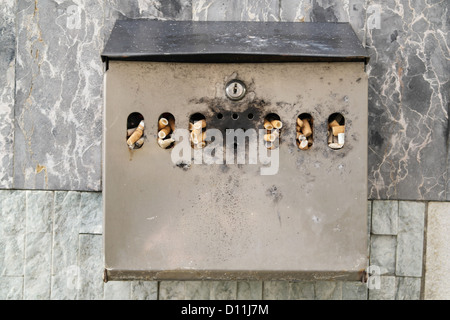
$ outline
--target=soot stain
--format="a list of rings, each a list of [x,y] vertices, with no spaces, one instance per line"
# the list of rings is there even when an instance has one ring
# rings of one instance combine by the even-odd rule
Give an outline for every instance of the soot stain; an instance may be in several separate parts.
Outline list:
[[[273,185],[271,187],[267,189],[266,194],[268,197],[272,198],[272,199],[274,203],[278,203],[282,198],[283,197],[282,193],[278,190],[277,186]]]

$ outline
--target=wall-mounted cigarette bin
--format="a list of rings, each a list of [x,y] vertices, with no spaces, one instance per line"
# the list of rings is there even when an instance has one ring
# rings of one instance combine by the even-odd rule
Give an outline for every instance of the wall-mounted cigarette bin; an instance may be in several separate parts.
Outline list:
[[[105,65],[104,146],[103,180],[105,280],[144,279],[322,279],[326,278],[356,280],[361,278],[368,262],[367,241],[367,77],[365,71],[368,55],[348,23],[208,22],[128,20],[117,22],[102,55]]]

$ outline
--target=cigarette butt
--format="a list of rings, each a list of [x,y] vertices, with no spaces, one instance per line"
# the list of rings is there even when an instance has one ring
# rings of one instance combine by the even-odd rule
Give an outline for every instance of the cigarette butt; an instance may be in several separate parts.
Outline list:
[[[198,142],[196,146],[200,149],[204,148],[206,146],[206,142],[205,141],[202,141]]]
[[[302,120],[299,118],[297,118],[297,124],[300,128],[303,127],[303,120]]]
[[[344,133],[345,131],[345,126],[334,126],[333,128],[332,126],[332,131],[334,136],[336,136],[340,133]]]
[[[140,139],[135,142],[135,147],[138,148],[142,147],[143,143],[144,145],[144,139],[145,141],[144,137],[141,137]]]
[[[170,126],[167,126],[163,128],[158,132],[158,136],[160,139],[164,139],[171,131]]]
[[[296,134],[296,139],[298,139],[301,134],[302,133],[297,131]]]
[[[338,121],[334,120],[333,121],[329,123],[329,127],[331,128],[334,127],[339,126],[339,125]]]
[[[201,141],[205,141],[206,139],[206,134],[207,136],[206,131],[203,131],[201,134]]]
[[[171,117],[168,119],[169,125],[172,131],[175,131],[175,119],[172,117]]]
[[[264,128],[267,130],[272,130],[274,128],[272,124],[267,120],[265,118],[264,123]]]
[[[160,130],[165,127],[169,124],[169,121],[165,118],[160,118],[158,122],[158,130]]]
[[[264,136],[264,140],[270,142],[272,142],[276,140],[277,136],[274,134],[265,134]]]
[[[309,149],[308,141],[305,139],[306,140],[301,140],[299,146],[299,147],[301,150],[305,150]]]
[[[189,122],[189,129],[191,132],[194,128],[194,127],[193,123]]]
[[[334,143],[333,142],[333,135],[331,130],[329,130],[328,133],[328,144]]]
[[[136,141],[140,139],[142,137],[144,128],[144,121],[141,121],[139,125],[136,129],[131,135],[128,139],[127,142],[128,146],[132,149]]]
[[[194,123],[194,129],[201,129],[206,127],[206,120],[204,119],[197,121]]]
[[[137,128],[130,128],[132,129],[127,129],[127,137],[130,137],[132,134],[136,129]]]
[[[192,131],[192,132],[196,137],[200,139],[202,134],[202,129],[200,128],[201,129],[194,128]]]
[[[339,133],[338,136],[338,144],[344,145],[345,141],[345,133]]]
[[[309,121],[305,119],[303,122],[304,126],[303,124],[302,132],[304,136],[309,137],[312,133],[312,131]]]
[[[343,147],[344,146],[338,143],[332,143],[328,145],[330,146],[329,147],[333,149],[339,149]]]
[[[171,138],[167,139],[158,139],[158,144],[159,144],[161,148],[165,149],[169,147],[175,140]]]
[[[190,135],[191,139],[191,141],[195,144],[197,144],[199,141],[197,133],[196,134],[195,130],[193,130]]]
[[[299,136],[297,138],[299,142],[306,141],[307,139],[305,135],[301,134],[299,134]]]
[[[277,129],[281,129],[283,125],[281,121],[279,120],[275,120],[271,121],[271,123],[273,127],[273,128]]]

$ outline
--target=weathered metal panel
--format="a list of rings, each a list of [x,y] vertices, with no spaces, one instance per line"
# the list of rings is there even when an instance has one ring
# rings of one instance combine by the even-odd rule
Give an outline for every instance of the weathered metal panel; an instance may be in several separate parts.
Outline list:
[[[248,62],[325,61],[368,61],[368,56],[349,23],[304,23],[282,22],[253,22],[161,21],[141,19],[117,21],[102,55],[103,59],[190,62]]]
[[[327,278],[358,279],[367,263],[367,79],[363,63],[332,63],[206,64],[111,61],[106,77],[104,132],[104,228],[105,266],[108,279],[272,279]],[[161,149],[157,143],[157,124],[159,116],[167,111],[174,115],[177,129],[188,129],[189,116],[199,111],[206,117],[207,129],[262,129],[264,115],[278,113],[282,122],[278,171],[272,175],[261,175],[262,163],[252,164],[179,164],[173,162],[171,156],[174,149]],[[141,149],[130,150],[126,143],[127,117],[135,111],[144,116],[146,141]],[[337,111],[346,118],[346,140],[344,148],[335,151],[327,146],[328,117]],[[308,151],[300,150],[296,144],[296,117],[304,112],[310,113],[314,119],[314,144]],[[232,79],[239,79],[247,85],[247,93],[242,100],[232,101],[225,96],[225,85]],[[240,115],[236,121],[231,117],[234,113]],[[253,119],[248,119],[248,113],[253,113]],[[223,119],[216,118],[219,112]]]

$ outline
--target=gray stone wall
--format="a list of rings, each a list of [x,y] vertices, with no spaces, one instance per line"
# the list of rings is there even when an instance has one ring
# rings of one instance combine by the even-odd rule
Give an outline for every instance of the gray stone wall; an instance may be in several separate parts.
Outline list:
[[[450,200],[448,172],[450,167],[448,147],[449,129],[450,56],[448,47],[449,1],[375,0],[247,0],[243,1],[193,0],[139,0],[130,2],[115,0],[3,0],[0,4],[0,187],[0,277],[0,299],[169,299],[173,298],[228,299],[254,298],[281,299],[414,299],[426,297],[449,297],[449,284],[443,276],[448,270],[448,244],[450,205],[444,201]],[[382,274],[380,289],[369,290],[361,283],[333,281],[297,282],[206,282],[102,282],[101,197],[103,70],[100,54],[115,21],[126,18],[143,18],[193,20],[233,20],[315,22],[349,22],[372,57],[366,71],[369,76],[369,192],[368,197],[371,216],[370,263],[379,266]]]

